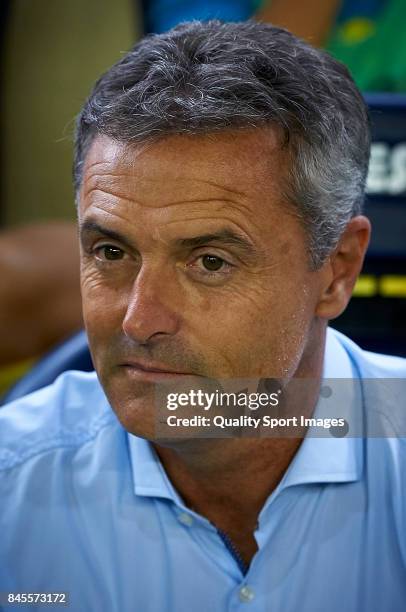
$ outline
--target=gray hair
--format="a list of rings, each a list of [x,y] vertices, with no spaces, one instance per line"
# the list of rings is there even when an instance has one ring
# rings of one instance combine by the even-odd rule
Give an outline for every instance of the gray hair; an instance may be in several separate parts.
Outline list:
[[[239,128],[263,128],[268,125],[281,127],[284,135],[283,145],[288,147],[291,161],[284,195],[295,208],[306,230],[311,267],[317,269],[335,247],[348,221],[362,210],[370,144],[369,122],[365,103],[345,66],[324,52],[313,48],[287,31],[268,24],[252,22],[224,23],[216,20],[205,22],[196,21],[182,24],[165,33],[144,38],[97,81],[77,120],[74,174],[76,191],[80,187],[84,159],[95,136],[104,135],[123,143],[151,142],[175,134],[197,135]]]

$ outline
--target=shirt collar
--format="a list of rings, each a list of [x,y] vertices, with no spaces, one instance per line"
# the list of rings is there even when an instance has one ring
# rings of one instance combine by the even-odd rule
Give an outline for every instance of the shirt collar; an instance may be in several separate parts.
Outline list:
[[[268,499],[261,513],[265,512],[270,503],[282,490],[295,485],[323,483],[348,483],[360,480],[362,474],[363,460],[363,443],[361,437],[334,437],[327,433],[320,437],[309,435],[311,428],[303,441],[280,483]],[[354,423],[354,415],[363,415],[363,405],[362,390],[358,372],[349,355],[340,341],[339,336],[333,329],[328,328],[327,333],[323,372],[323,381],[332,386],[333,390],[335,381],[339,394],[340,412],[339,417],[343,417],[350,423]],[[326,412],[323,403],[329,401],[320,397],[314,411],[313,417],[326,417]],[[337,379],[346,379],[345,383],[337,381]]]
[[[166,473],[151,443],[144,439],[128,433],[130,458],[132,467],[134,490],[136,495],[151,497],[159,497],[168,499],[173,501],[179,505],[182,503],[179,495],[173,486]]]
[[[332,437],[314,437],[307,435],[301,445],[283,478],[264,506],[263,512],[269,503],[281,490],[294,485],[313,483],[325,483],[352,482],[360,479],[362,471],[362,440],[355,437],[336,438]],[[182,504],[180,497],[170,481],[153,447],[147,440],[128,434],[129,447],[135,495],[167,498],[180,505]],[[340,416],[362,412],[361,386],[358,379],[358,374],[348,354],[339,339],[339,335],[328,327],[324,360],[323,379],[354,379],[351,384],[340,386],[345,388],[345,399]],[[314,413],[315,418],[323,412],[322,400],[318,401]]]

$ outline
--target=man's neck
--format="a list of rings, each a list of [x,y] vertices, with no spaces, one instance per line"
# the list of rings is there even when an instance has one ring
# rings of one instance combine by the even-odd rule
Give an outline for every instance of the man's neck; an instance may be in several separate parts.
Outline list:
[[[301,439],[240,439],[218,440],[215,446],[212,439],[206,453],[206,462],[203,468],[200,461],[194,461],[189,455],[186,461],[183,454],[170,448],[159,446],[155,447],[168,476],[187,506],[203,516],[228,535],[240,553],[245,562],[249,562],[257,549],[256,543],[253,536],[261,509],[269,495],[277,486],[290,463],[300,444]]]
[[[297,451],[303,438],[292,437],[280,438],[239,438],[183,440],[172,446],[153,445],[171,481],[186,505],[206,518],[228,535],[237,547],[245,561],[249,561],[257,549],[254,536],[259,514],[266,500],[279,483]],[[324,336],[317,339],[316,347],[309,347],[310,358],[302,360],[302,366],[297,369],[295,377],[307,379],[312,382],[307,388],[308,392],[300,397],[300,412],[306,416],[311,415],[317,402],[324,355]],[[296,405],[293,412],[298,413]],[[294,397],[289,400],[294,404]]]

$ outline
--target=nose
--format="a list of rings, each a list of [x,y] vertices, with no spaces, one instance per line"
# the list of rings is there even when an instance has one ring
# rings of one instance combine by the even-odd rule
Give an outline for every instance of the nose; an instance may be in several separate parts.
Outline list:
[[[145,265],[141,268],[133,285],[122,327],[125,335],[140,344],[145,344],[152,340],[176,334],[179,328],[181,315],[177,306],[179,292],[174,278],[169,278],[163,267],[152,269]]]

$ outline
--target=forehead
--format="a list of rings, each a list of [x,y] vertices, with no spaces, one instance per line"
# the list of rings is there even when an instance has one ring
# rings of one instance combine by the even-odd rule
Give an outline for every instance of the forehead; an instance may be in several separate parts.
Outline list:
[[[84,227],[102,227],[105,234],[122,236],[144,254],[161,254],[178,248],[179,242],[210,236],[225,235],[244,241],[256,255],[265,258],[296,251],[299,261],[306,261],[306,238],[305,231],[293,205],[284,199],[283,190],[289,164],[288,151],[280,146],[278,134],[268,131],[253,130],[202,137],[173,136],[148,145],[128,146],[105,137],[95,139],[85,161],[84,177],[79,196],[79,221],[82,236]]]
[[[120,195],[132,199],[137,196],[150,206],[169,204],[173,201],[188,200],[201,195],[216,197],[227,195],[254,198],[265,191],[277,197],[281,190],[282,178],[287,172],[287,152],[280,147],[278,134],[271,129],[257,130],[231,132],[201,136],[171,136],[154,143],[135,145],[125,145],[104,136],[98,136],[92,144],[85,160],[82,186],[80,192],[80,200],[86,199],[93,191],[121,191]]]
[[[304,259],[306,250],[304,230],[293,207],[283,196],[283,188],[289,165],[288,151],[280,145],[281,140],[276,132],[258,129],[204,136],[172,136],[148,145],[128,146],[100,136],[93,142],[85,161],[84,176],[79,196],[79,223],[81,228],[96,224],[126,237],[137,245],[138,250],[146,254],[176,248],[179,241],[224,233],[242,238],[253,247],[256,253],[285,252],[293,247],[299,249]]]

